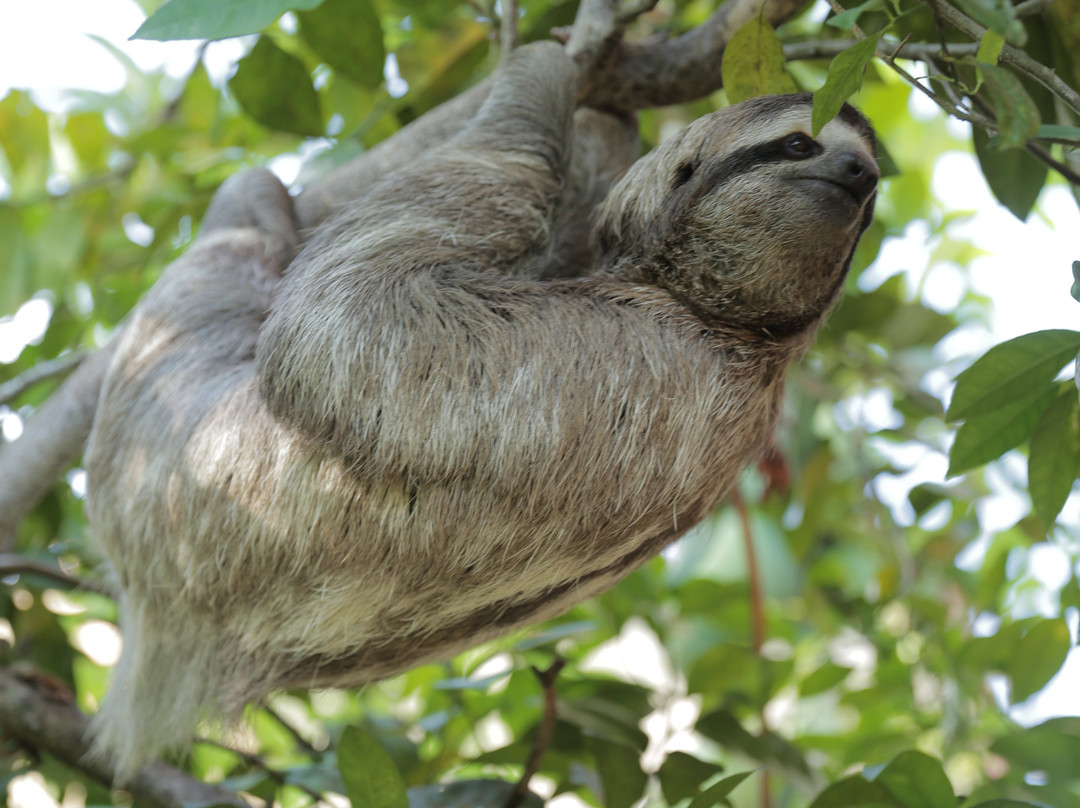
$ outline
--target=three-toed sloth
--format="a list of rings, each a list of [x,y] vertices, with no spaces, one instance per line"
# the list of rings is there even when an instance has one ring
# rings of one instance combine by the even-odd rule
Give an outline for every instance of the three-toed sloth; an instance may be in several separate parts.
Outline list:
[[[595,171],[572,154],[586,124],[574,117],[578,69],[551,43],[518,50],[472,118],[455,135],[371,184],[315,229],[297,255],[292,199],[268,173],[253,173],[227,182],[212,205],[201,237],[136,306],[107,376],[88,452],[89,518],[122,593],[124,651],[96,724],[100,750],[118,757],[122,774],[168,745],[186,743],[198,715],[235,715],[246,702],[280,687],[354,686],[389,676],[551,616],[612,585],[704,518],[771,437],[787,370],[838,295],[859,236],[870,219],[878,176],[870,126],[851,107],[811,138],[809,96],[762,97],[704,117],[636,163],[603,195],[633,149],[588,149]],[[600,196],[587,246],[582,221]]]

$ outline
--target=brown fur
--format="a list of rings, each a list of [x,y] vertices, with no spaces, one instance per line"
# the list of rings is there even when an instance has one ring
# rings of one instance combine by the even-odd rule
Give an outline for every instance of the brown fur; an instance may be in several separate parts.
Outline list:
[[[804,162],[781,161],[717,175],[728,156],[809,125],[809,109],[797,97],[743,105],[706,117],[635,165],[601,205],[595,242],[604,259],[586,277],[565,279],[566,257],[594,254],[577,244],[558,246],[573,199],[567,196],[576,72],[557,46],[540,44],[516,54],[469,125],[443,145],[364,190],[349,208],[324,222],[278,281],[292,248],[290,217],[289,200],[277,191],[251,196],[245,183],[273,183],[266,174],[225,184],[222,205],[250,203],[255,211],[201,238],[138,304],[109,373],[89,450],[89,517],[121,585],[125,650],[97,723],[100,750],[119,756],[122,772],[168,745],[186,742],[197,714],[236,715],[244,703],[280,686],[356,686],[434,660],[559,612],[616,582],[704,517],[771,436],[787,366],[803,350],[839,288],[873,196],[857,201],[830,183],[837,154],[873,160],[868,127],[838,119],[818,137],[824,153]]]

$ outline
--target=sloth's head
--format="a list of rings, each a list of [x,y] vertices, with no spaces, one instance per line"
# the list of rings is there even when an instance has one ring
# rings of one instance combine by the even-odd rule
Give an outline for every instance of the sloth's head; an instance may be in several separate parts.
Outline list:
[[[879,172],[875,163],[873,130],[865,119],[849,105],[813,139],[811,135],[811,98],[809,94],[760,97],[701,118],[635,164],[609,194],[598,215],[595,231],[599,250],[609,268],[630,273],[669,290],[707,320],[725,322],[780,336],[800,334],[817,323],[839,293],[858,238],[871,220]]]

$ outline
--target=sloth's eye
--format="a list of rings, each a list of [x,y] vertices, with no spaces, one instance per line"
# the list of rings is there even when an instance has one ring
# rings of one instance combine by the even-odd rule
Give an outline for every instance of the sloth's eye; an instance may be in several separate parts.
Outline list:
[[[815,142],[807,135],[801,132],[797,132],[789,135],[783,140],[783,147],[787,156],[793,159],[803,159],[811,156],[814,152]]]

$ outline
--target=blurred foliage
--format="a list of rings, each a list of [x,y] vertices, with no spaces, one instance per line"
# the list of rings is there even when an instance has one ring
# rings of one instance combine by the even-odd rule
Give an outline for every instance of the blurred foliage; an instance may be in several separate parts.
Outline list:
[[[537,788],[591,805],[950,808],[955,805],[1080,807],[1080,718],[1055,718],[1025,729],[1005,709],[1040,691],[1063,665],[1080,608],[1079,539],[1056,522],[1080,465],[1077,389],[1059,373],[1080,349],[1080,333],[1042,332],[997,347],[961,376],[947,417],[962,422],[950,455],[952,479],[913,483],[921,463],[943,470],[952,438],[940,390],[959,367],[942,368],[940,342],[980,313],[983,302],[969,291],[953,312],[934,310],[898,275],[875,285],[859,280],[882,244],[920,219],[927,228],[929,261],[967,262],[979,246],[957,238],[929,189],[935,157],[965,147],[939,121],[916,121],[907,113],[910,87],[862,47],[836,57],[778,66],[776,37],[756,23],[743,37],[740,98],[758,81],[797,85],[843,96],[854,90],[900,173],[886,180],[842,303],[793,377],[778,452],[742,479],[742,505],[725,505],[690,535],[615,588],[535,630],[357,692],[284,692],[251,713],[250,730],[236,742],[257,757],[202,742],[180,764],[195,775],[288,808],[310,804],[323,791],[349,794],[355,806],[414,805],[496,805],[523,770],[543,715],[544,693],[534,673],[559,657],[568,663],[555,685],[559,710]],[[129,82],[120,95],[74,92],[64,113],[42,111],[31,92],[11,92],[0,104],[0,315],[12,315],[33,296],[52,311],[42,335],[0,370],[0,382],[74,348],[101,344],[165,266],[187,246],[213,191],[223,179],[249,165],[303,160],[300,181],[376,143],[488,72],[496,59],[488,4],[416,0],[222,3],[171,1],[140,30],[140,37],[220,37],[262,30],[227,83],[197,62],[183,81],[141,72],[117,50]],[[1068,164],[1077,138],[1071,111],[1037,85],[994,63],[1004,41],[1023,47],[1073,81],[1080,75],[1080,35],[1073,1],[1024,17],[1008,2],[964,0],[962,9],[995,32],[974,55],[934,67],[951,93],[1000,123],[999,135],[977,134],[973,147],[994,191],[1017,216],[1026,217],[1048,175],[1045,166],[1018,147],[1046,131],[1057,138],[1044,148]],[[103,695],[109,673],[91,639],[116,621],[115,605],[100,594],[58,591],[50,580],[25,573],[0,579],[0,635],[10,639],[3,659],[29,662],[73,688],[80,706],[91,711]],[[83,473],[76,467],[20,527],[18,554],[91,578],[96,560],[82,514]],[[834,18],[832,31],[805,14],[779,29],[782,44],[831,38],[855,24],[878,36],[975,46],[915,0],[869,0]],[[35,768],[63,805],[110,803],[109,790],[45,756],[5,746],[6,779]],[[987,531],[977,508],[1026,445],[1033,512],[1006,529]],[[664,0],[639,26],[674,34],[700,23],[715,7],[709,0]],[[692,105],[640,113],[646,145],[725,101],[723,92]],[[520,27],[526,41],[573,20],[574,2],[525,2]],[[1035,578],[1030,560],[1050,547],[1070,571],[1055,589]],[[0,411],[5,420],[33,412],[53,386],[42,383]],[[384,54],[392,54],[409,91],[391,94],[382,76]],[[750,565],[739,508],[745,508],[756,564]]]

